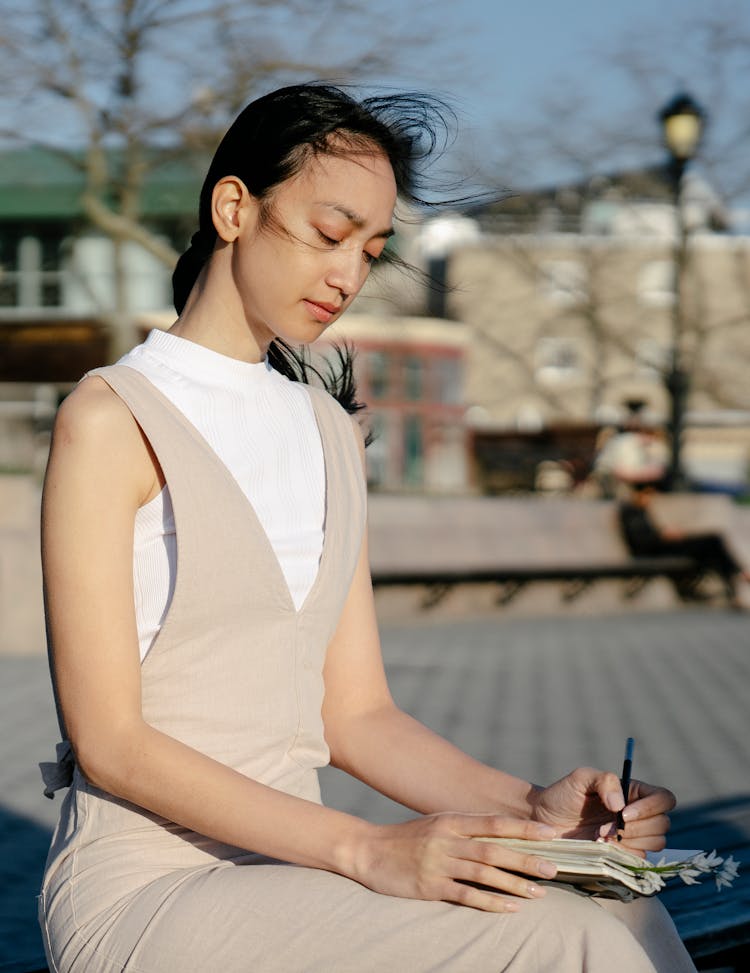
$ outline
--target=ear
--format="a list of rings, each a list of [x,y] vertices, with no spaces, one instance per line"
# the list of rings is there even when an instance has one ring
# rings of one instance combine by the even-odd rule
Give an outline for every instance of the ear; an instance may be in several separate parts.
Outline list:
[[[233,242],[250,220],[254,225],[257,218],[258,208],[257,200],[250,193],[242,180],[234,176],[226,176],[219,180],[214,187],[212,195],[212,218],[218,237],[225,242]]]

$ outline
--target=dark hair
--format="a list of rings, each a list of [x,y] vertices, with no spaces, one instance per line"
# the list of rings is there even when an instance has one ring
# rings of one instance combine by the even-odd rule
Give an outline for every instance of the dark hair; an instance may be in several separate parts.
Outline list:
[[[311,156],[325,154],[346,154],[377,149],[384,153],[392,166],[399,196],[411,204],[431,205],[423,196],[419,166],[443,144],[452,112],[441,100],[420,94],[394,93],[356,100],[339,87],[322,83],[311,83],[280,88],[250,103],[231,125],[215,153],[200,194],[198,231],[193,235],[189,249],[179,258],[172,277],[175,309],[180,314],[199,275],[212,254],[216,240],[211,211],[212,191],[219,180],[228,175],[238,176],[257,200],[266,200],[277,186],[298,173]],[[364,406],[357,402],[352,369],[352,355],[348,348],[337,353],[339,369],[331,368],[324,377],[311,364],[307,356],[276,337],[271,343],[268,354],[270,364],[291,379],[305,382],[315,374],[348,411],[356,412]],[[401,263],[394,255],[386,252],[385,259]]]

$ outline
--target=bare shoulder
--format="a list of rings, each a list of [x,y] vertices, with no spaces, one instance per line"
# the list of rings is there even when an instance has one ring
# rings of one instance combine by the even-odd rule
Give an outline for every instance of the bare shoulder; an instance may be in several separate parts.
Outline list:
[[[94,477],[101,486],[109,479],[125,488],[141,501],[151,488],[156,476],[146,443],[132,414],[125,404],[100,377],[92,376],[84,379],[64,400],[58,411],[53,432],[49,472],[58,473],[74,466],[76,479]]]
[[[100,377],[92,376],[83,379],[65,399],[58,410],[55,425],[55,436],[67,438],[76,437],[92,438],[136,430],[132,415],[124,403]]]

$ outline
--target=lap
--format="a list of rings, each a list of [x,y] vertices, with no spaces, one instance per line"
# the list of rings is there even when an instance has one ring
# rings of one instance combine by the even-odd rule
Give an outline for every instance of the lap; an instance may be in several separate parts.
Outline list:
[[[445,903],[402,899],[380,895],[338,875],[290,865],[222,863],[218,866],[174,873],[153,882],[117,910],[93,935],[83,930],[69,950],[78,960],[60,969],[93,971],[125,969],[142,973],[202,973],[211,968],[228,973],[372,973],[390,969],[397,973],[501,973],[579,973],[583,970],[611,973],[672,973],[683,969],[679,964],[654,966],[639,943],[639,936],[658,937],[663,920],[656,903],[609,905],[553,886],[543,899],[524,902],[521,912],[499,916]]]

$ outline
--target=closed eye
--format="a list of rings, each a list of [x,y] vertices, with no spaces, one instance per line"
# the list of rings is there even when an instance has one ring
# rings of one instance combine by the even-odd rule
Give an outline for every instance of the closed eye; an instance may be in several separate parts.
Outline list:
[[[316,231],[319,237],[326,245],[331,246],[337,246],[340,242],[339,240],[330,237],[324,233],[320,229],[316,227]]]
[[[335,247],[341,244],[341,240],[330,237],[319,228],[315,226],[315,231],[322,242],[329,247]],[[363,260],[367,265],[371,265],[377,262],[380,258],[381,254],[374,254],[364,251],[363,254]]]

